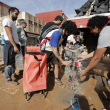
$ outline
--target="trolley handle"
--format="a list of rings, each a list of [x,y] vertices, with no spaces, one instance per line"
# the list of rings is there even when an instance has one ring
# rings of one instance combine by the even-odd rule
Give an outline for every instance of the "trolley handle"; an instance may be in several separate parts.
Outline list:
[[[26,41],[25,42],[25,53],[27,53],[27,48],[26,47],[28,43],[28,39],[30,38],[34,38],[39,41],[37,42],[40,43],[39,39],[36,37],[28,37]],[[37,46],[36,44],[35,46]]]
[[[41,54],[41,52],[28,52],[25,54],[29,54],[33,56],[34,56],[34,58],[38,61],[42,61],[42,59],[38,59],[38,57],[33,54]]]

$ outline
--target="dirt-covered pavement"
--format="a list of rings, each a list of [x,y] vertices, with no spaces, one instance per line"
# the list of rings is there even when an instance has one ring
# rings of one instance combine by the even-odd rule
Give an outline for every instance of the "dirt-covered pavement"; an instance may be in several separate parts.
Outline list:
[[[61,88],[57,86],[54,85],[54,76],[53,72],[49,73],[48,72],[47,81],[47,89],[45,93],[46,94],[46,98],[42,100],[34,101],[36,99],[42,96],[42,94],[34,93],[32,94],[31,101],[26,103],[25,98],[23,91],[22,75],[19,75],[19,71],[16,71],[17,76],[13,79],[19,83],[19,85],[15,85],[17,86],[7,84],[5,77],[4,70],[3,72],[4,68],[3,62],[0,62],[0,110],[74,110],[71,108],[70,101],[71,99],[75,97],[76,97],[79,99],[80,105],[82,110],[102,110],[103,108],[107,108],[105,109],[110,110],[109,101],[105,99],[108,98],[110,98],[110,93],[107,86],[106,79],[107,75],[107,71],[109,70],[110,65],[110,61],[108,57],[106,58],[104,58],[104,60],[100,62],[89,77],[89,79],[80,84],[75,81],[74,79],[72,83],[70,83],[68,82],[66,77],[64,73],[64,68],[62,65],[61,70],[61,75],[62,81],[66,86],[65,88]],[[106,77],[100,76],[98,74],[104,74],[105,76]],[[95,72],[98,73],[97,75],[96,75],[92,74]]]

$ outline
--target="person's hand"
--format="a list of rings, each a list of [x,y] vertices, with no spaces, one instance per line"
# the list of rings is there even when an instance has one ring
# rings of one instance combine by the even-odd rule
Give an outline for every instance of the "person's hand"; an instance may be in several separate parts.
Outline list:
[[[23,43],[23,41],[21,40],[18,41],[21,43]]]
[[[78,56],[77,59],[81,61],[85,60],[86,58],[86,56],[84,55],[80,56]]]
[[[20,50],[16,47],[14,47],[14,52],[18,53],[19,51]]]
[[[77,50],[72,50],[72,52],[76,53],[79,48],[75,49]]]
[[[87,73],[85,70],[82,70],[80,76],[81,77],[85,76]]]
[[[62,64],[67,66],[71,66],[72,65],[70,61],[63,61]]]

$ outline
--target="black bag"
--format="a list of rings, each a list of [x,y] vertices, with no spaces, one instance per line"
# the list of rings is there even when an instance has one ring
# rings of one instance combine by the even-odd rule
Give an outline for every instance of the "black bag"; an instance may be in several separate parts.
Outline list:
[[[50,32],[55,29],[59,29],[59,30],[61,35],[61,31],[60,30],[62,29],[60,27],[56,25],[53,25],[51,26],[44,31],[40,37],[40,43],[44,38],[45,40],[45,36]]]

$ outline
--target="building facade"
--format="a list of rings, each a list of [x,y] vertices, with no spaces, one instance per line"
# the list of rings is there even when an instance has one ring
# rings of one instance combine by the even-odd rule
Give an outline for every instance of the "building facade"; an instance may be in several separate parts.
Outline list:
[[[24,19],[26,21],[27,25],[26,30],[25,28],[26,32],[27,32],[31,34],[38,34],[39,35],[40,34],[43,27],[43,26],[47,23],[43,21],[30,14],[26,12],[21,12],[18,17],[18,21],[20,19]]]
[[[4,18],[8,17],[9,13],[8,15],[8,9],[11,7],[1,2],[0,3],[0,35],[2,31],[3,32],[2,22]]]
[[[43,21],[30,14],[26,12],[21,12],[18,17],[18,19],[25,19],[25,20],[27,24],[27,26],[25,30],[29,33],[27,34],[31,34],[40,35],[42,28],[42,27],[47,23]],[[11,7],[1,2],[0,3],[0,35],[2,31],[3,33],[2,21],[7,17],[9,17],[8,10],[8,9]],[[16,22],[17,24],[17,21]]]
[[[54,21],[54,20],[57,15],[61,15],[64,19],[65,22],[68,18],[67,17],[62,10],[55,10],[57,11],[52,11],[48,12],[40,13],[35,14],[36,17],[46,22],[47,23],[53,21]]]

